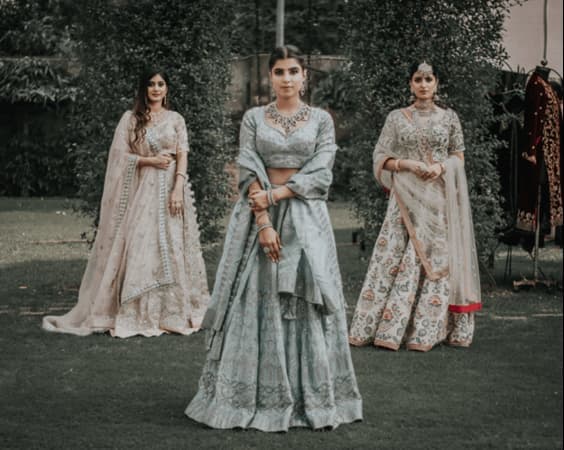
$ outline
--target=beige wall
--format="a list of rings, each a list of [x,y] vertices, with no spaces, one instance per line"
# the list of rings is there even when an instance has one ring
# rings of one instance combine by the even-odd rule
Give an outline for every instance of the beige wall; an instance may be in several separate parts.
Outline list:
[[[514,71],[520,70],[527,72],[539,64],[543,56],[543,43],[544,39],[543,22],[544,11],[543,13],[544,0],[528,0],[523,5],[512,7],[505,22],[504,44],[509,56],[509,64]],[[563,73],[563,0],[548,0],[547,54],[548,66],[558,71],[561,76]]]

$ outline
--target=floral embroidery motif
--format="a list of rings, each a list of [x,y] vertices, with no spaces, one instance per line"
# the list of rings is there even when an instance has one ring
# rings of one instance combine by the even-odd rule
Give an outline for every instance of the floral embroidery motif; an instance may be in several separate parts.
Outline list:
[[[384,310],[382,316],[382,320],[389,321],[393,319],[393,314],[391,310],[387,308],[387,309]]]

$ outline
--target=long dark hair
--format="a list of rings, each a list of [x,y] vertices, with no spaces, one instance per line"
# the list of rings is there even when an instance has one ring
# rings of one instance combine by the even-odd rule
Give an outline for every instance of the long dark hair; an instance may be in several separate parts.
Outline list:
[[[147,89],[150,81],[154,76],[159,75],[162,77],[166,84],[167,88],[167,98],[170,91],[170,87],[169,78],[165,71],[154,68],[149,68],[144,71],[139,78],[139,81],[136,95],[133,107],[133,114],[136,120],[134,130],[134,138],[132,142],[132,147],[134,148],[144,139],[146,132],[145,127],[150,120],[150,110],[147,95]],[[162,105],[166,108],[169,109],[168,101]]]
[[[305,70],[305,56],[301,52],[299,48],[293,45],[285,45],[276,48],[271,52],[268,63],[270,72],[278,60],[288,59],[291,58],[296,59],[302,69]]]

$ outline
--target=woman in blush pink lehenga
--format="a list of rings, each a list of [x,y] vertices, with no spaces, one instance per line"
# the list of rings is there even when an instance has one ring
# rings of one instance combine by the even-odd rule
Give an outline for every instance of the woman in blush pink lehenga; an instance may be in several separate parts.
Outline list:
[[[77,305],[63,316],[47,316],[43,318],[43,328],[49,331],[81,335],[109,331],[112,336],[126,338],[134,335],[155,336],[168,332],[188,335],[198,330],[209,301],[206,273],[199,240],[199,232],[191,187],[187,174],[187,160],[189,149],[185,122],[182,116],[168,108],[169,79],[164,71],[150,70],[141,76],[133,110],[124,113],[116,129],[109,153],[96,239],[81,283]]]

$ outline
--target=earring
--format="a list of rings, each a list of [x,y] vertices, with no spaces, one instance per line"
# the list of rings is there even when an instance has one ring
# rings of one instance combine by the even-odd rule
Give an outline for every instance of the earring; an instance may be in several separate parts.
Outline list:
[[[436,90],[433,94],[433,101],[435,101],[436,102],[441,100],[439,95],[438,94]]]
[[[304,80],[301,87],[299,91],[300,96],[302,96],[302,98],[305,94],[306,88],[306,81]]]
[[[165,95],[163,99],[163,106],[165,106],[166,108],[167,104],[167,96]]]
[[[416,100],[416,98],[413,92],[411,92],[408,100],[410,103],[414,103]]]

